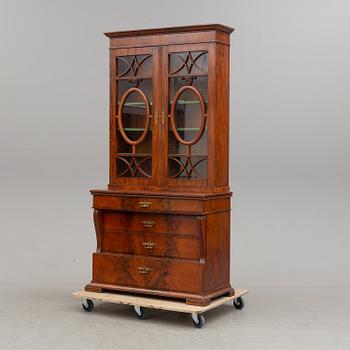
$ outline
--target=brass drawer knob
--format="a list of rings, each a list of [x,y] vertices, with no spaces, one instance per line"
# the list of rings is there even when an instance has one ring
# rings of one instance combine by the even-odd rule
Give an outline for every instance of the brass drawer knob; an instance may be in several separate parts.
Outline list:
[[[151,203],[153,202],[144,200],[139,202],[139,206],[142,208],[147,208],[151,206],[153,204]]]
[[[148,241],[147,242],[143,242],[142,245],[143,245],[145,249],[152,249],[154,248],[156,244],[154,242]]]
[[[152,228],[155,224],[156,222],[152,220],[144,220],[143,222],[142,220],[144,227],[148,228]]]
[[[150,267],[142,266],[137,268],[140,270],[138,271],[142,274],[146,274],[149,273],[152,269]]]

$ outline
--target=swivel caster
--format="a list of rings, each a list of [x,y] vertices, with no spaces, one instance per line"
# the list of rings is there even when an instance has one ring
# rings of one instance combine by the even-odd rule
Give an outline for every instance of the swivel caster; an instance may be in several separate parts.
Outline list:
[[[137,306],[135,304],[134,309],[135,313],[138,318],[141,319],[145,319],[145,312],[143,307]]]
[[[238,298],[233,300],[233,305],[236,309],[241,310],[245,305],[244,301],[242,297],[238,297]]]
[[[92,300],[90,299],[83,299],[82,302],[82,306],[83,310],[87,312],[91,312],[93,310],[94,306],[94,304]]]
[[[204,316],[200,314],[194,313],[192,313],[192,318],[194,327],[198,328],[202,328],[204,326],[205,320]]]

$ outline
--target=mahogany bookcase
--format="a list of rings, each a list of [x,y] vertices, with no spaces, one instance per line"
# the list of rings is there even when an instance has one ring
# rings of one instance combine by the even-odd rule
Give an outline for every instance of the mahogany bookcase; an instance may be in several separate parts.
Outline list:
[[[229,125],[230,35],[232,28],[217,24],[168,28],[112,32],[106,34],[110,41],[110,113],[109,184],[106,190],[92,190],[97,249],[93,254],[93,280],[85,287],[86,291],[98,292],[117,291],[185,299],[187,304],[208,305],[212,298],[224,295],[233,296],[234,291],[230,284],[230,206],[231,194],[228,182],[229,152]]]

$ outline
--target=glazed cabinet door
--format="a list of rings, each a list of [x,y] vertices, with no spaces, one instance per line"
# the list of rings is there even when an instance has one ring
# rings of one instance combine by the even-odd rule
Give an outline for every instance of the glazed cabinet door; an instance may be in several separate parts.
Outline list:
[[[160,179],[159,168],[161,164],[159,160],[159,140],[160,136],[158,127],[159,117],[159,98],[161,78],[160,71],[160,48],[144,48],[120,49],[111,49],[110,56],[110,164],[110,185],[128,185],[132,188],[141,188],[145,186],[159,185]]]
[[[163,47],[162,56],[162,81],[163,85],[162,106],[162,116],[164,120],[163,137],[165,148],[163,158],[164,170],[163,177],[166,187],[186,190],[190,186],[194,191],[208,185],[209,133],[209,109],[212,102],[209,100],[210,92],[209,80],[210,78],[209,67],[210,45],[206,44],[194,44],[192,45],[176,45]]]

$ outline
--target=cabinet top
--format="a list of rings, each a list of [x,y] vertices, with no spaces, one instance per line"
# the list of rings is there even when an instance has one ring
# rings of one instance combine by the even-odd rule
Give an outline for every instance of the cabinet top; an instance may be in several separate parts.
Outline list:
[[[141,36],[151,35],[166,34],[184,33],[206,31],[219,31],[224,32],[229,34],[233,32],[234,28],[233,28],[219,24],[208,24],[204,25],[194,25],[188,26],[170,27],[149,29],[131,30],[124,31],[110,32],[105,33],[106,36],[110,38],[122,37]]]

